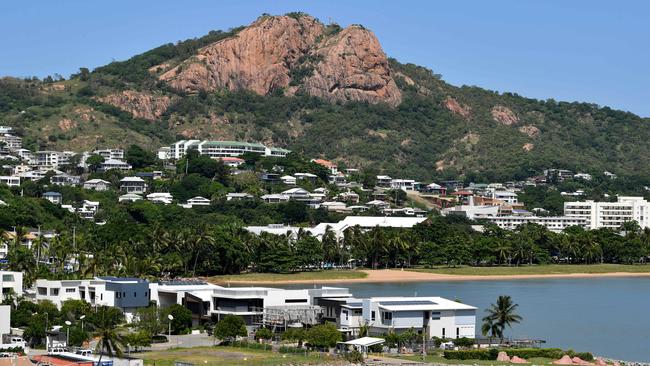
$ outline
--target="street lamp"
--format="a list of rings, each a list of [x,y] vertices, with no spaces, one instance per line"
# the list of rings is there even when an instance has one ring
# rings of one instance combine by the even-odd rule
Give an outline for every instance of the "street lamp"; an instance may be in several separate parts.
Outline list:
[[[168,340],[171,344],[171,323],[174,318],[172,314],[168,314],[167,317],[169,321],[168,324],[168,336],[169,338]]]
[[[81,315],[80,317],[81,323],[81,327],[83,333],[84,330],[84,320],[86,316],[85,315]]]
[[[67,330],[66,343],[66,347],[69,347],[69,335],[70,327],[72,323],[69,321],[65,321],[65,323],[67,326]]]

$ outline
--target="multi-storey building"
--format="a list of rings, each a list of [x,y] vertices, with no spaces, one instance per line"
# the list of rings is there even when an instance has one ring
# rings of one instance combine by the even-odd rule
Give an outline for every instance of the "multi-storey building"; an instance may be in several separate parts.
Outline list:
[[[8,150],[13,151],[17,150],[22,148],[22,138],[20,137],[9,134],[0,134],[0,142],[3,142]]]
[[[64,301],[71,299],[78,300],[83,300],[94,306],[102,305],[120,308],[130,322],[136,309],[149,306],[149,281],[136,278],[122,278],[107,276],[105,277],[97,277],[91,280],[53,280],[37,279],[36,286],[35,301],[51,300],[59,309]]]
[[[212,141],[190,140],[181,140],[171,145],[168,150],[165,149],[163,154],[159,154],[159,156],[165,156],[170,159],[177,160],[182,158],[190,150],[196,150],[199,154],[214,158],[233,157],[237,157],[247,153],[252,153],[267,156],[285,157],[290,151],[285,149],[272,147],[267,147],[259,143],[254,143],[234,141]]]
[[[529,216],[509,215],[507,216],[493,216],[485,217],[486,220],[495,224],[501,228],[509,230],[513,230],[522,225],[529,223],[537,224],[545,227],[549,230],[555,232],[560,232],[571,226],[579,226],[584,228],[588,228],[588,222],[584,217],[574,216]]]
[[[102,156],[106,160],[110,159],[123,160],[124,158],[124,150],[122,149],[98,149],[100,150],[96,150],[92,153]]]
[[[42,151],[37,151],[35,154],[33,163],[41,168],[48,169],[57,169],[61,166],[68,165],[70,157],[74,156],[73,152]]]
[[[632,197],[620,196],[616,202],[596,202],[591,200],[579,202],[565,202],[564,207],[564,215],[570,217],[580,217],[585,219],[589,229],[610,228],[619,228],[624,223],[628,221],[636,221],[642,228],[646,228],[650,227],[650,203],[641,197]]]
[[[4,301],[11,293],[15,296],[21,296],[23,293],[23,272],[4,271],[0,271],[0,301]]]

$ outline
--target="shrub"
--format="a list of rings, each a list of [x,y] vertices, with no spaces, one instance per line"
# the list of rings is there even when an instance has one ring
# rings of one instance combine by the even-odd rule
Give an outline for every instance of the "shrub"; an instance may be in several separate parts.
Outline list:
[[[444,352],[444,358],[452,360],[496,360],[499,351],[504,351],[510,356],[517,356],[525,359],[536,358],[545,358],[558,359],[566,354],[572,357],[578,357],[586,361],[593,361],[593,354],[586,352],[575,352],[571,350],[565,351],[558,348],[542,348],[538,349],[534,348],[513,348],[511,349],[478,349],[451,351],[451,350]]]
[[[281,353],[296,354],[304,354],[305,352],[309,352],[307,350],[303,348],[295,347],[282,346],[277,350]]]
[[[252,349],[259,350],[272,350],[272,346],[269,344],[262,344],[254,342],[242,341],[234,341],[229,344],[230,346],[235,347]]]
[[[23,354],[24,352],[24,351],[23,347],[17,346],[16,347],[0,348],[0,353],[18,353]]]
[[[163,335],[153,335],[151,339],[151,343],[165,343],[168,341],[167,336]]]
[[[260,339],[264,340],[268,340],[272,338],[273,337],[273,333],[270,329],[266,328],[259,328],[255,333],[255,339],[259,340]]]
[[[475,343],[474,339],[464,337],[462,338],[453,339],[453,344],[458,347],[466,347],[464,348],[471,347]]]
[[[454,360],[496,360],[498,353],[498,349],[473,349],[471,350],[465,350],[453,351],[449,350],[445,351],[443,355],[445,359]]]
[[[363,364],[364,361],[363,356],[360,352],[355,349],[350,352],[344,354],[344,359],[349,362],[355,364]]]

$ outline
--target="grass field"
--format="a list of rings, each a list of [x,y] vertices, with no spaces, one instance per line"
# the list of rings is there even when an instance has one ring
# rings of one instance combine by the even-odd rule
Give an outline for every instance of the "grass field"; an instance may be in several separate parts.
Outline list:
[[[183,348],[160,351],[145,352],[134,356],[144,358],[144,365],[167,366],[173,366],[175,361],[191,363],[197,366],[213,366],[244,365],[265,366],[276,365],[323,364],[325,363],[334,365],[340,363],[336,359],[320,357],[318,354],[303,355],[285,354],[276,353],[269,351],[230,347],[218,346],[220,347],[205,347]]]
[[[267,273],[250,273],[238,275],[231,275],[215,276],[208,279],[212,282],[220,283],[233,282],[252,282],[267,283],[287,281],[310,281],[329,280],[352,279],[361,279],[367,277],[367,274],[361,271],[349,270],[327,270],[321,271],[300,272],[287,274]]]
[[[458,267],[441,267],[426,269],[408,269],[412,271],[441,274],[460,275],[489,276],[512,275],[531,275],[576,274],[586,274],[623,273],[650,273],[650,265],[632,265],[610,264],[576,265],[550,264],[548,265],[539,265],[512,267],[470,267],[466,266]]]

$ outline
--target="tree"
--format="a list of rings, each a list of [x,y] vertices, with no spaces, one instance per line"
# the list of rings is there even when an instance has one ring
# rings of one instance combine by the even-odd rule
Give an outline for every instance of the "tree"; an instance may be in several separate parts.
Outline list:
[[[164,324],[162,324],[161,319],[160,312],[155,304],[149,306],[145,308],[141,308],[137,309],[134,318],[134,324],[137,329],[142,332],[146,332],[151,336],[159,334],[165,330]]]
[[[217,323],[214,329],[214,335],[215,337],[224,341],[227,343],[230,342],[239,336],[243,337],[248,335],[246,328],[244,320],[237,316],[233,315],[227,315],[221,320]]]
[[[146,331],[138,331],[140,332],[129,333],[123,336],[124,342],[129,348],[133,348],[136,352],[142,347],[148,347],[151,345],[152,339],[151,335]]]
[[[68,299],[62,303],[60,313],[63,319],[71,321],[75,321],[79,319],[82,315],[88,315],[91,311],[91,307],[89,303],[83,300]]]
[[[182,333],[192,326],[192,314],[190,310],[179,304],[173,304],[164,310],[164,315],[163,319],[167,319],[167,315],[172,315],[173,319],[171,322],[171,329],[173,334],[180,334]]]
[[[270,329],[263,327],[261,328],[260,328],[255,332],[255,336],[254,336],[256,340],[268,340],[272,339],[273,335],[273,333]]]
[[[88,168],[90,172],[96,172],[99,168],[105,161],[104,157],[98,154],[92,154],[86,159],[85,163]]]
[[[333,347],[342,339],[342,335],[337,329],[335,324],[329,322],[324,324],[314,326],[307,331],[306,338],[307,342],[311,347],[320,348],[328,348]]]
[[[137,145],[132,145],[125,151],[125,158],[127,162],[131,164],[134,169],[139,169],[157,164],[156,163],[156,157],[154,153],[143,149]]]
[[[105,306],[99,306],[94,313],[90,314],[88,321],[93,330],[93,337],[98,339],[96,347],[96,352],[101,353],[97,364],[101,364],[102,356],[105,354],[110,357],[117,356],[122,356],[125,344],[122,336],[118,333],[116,329],[123,321],[123,315],[118,308]]]
[[[306,331],[302,328],[288,328],[282,335],[282,340],[294,341],[298,343],[298,347],[302,347],[303,340],[304,340],[306,336]]]
[[[82,81],[88,81],[90,73],[89,69],[85,67],[81,67],[79,70],[79,79]]]
[[[485,311],[489,314],[483,318],[484,326],[490,322],[499,329],[498,335],[502,342],[503,340],[505,327],[510,327],[514,324],[519,323],[523,318],[515,312],[519,305],[513,303],[511,297],[502,295],[498,297],[496,304],[493,304]]]
[[[493,318],[489,316],[483,317],[483,322],[481,328],[481,332],[484,337],[489,335],[490,343],[493,337],[502,338],[501,329]]]

